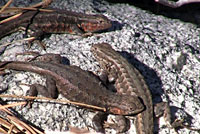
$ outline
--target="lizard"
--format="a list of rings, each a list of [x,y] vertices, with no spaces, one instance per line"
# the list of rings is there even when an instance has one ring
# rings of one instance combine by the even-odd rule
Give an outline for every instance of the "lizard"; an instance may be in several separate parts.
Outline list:
[[[44,61],[37,61],[35,60],[30,62],[16,61],[0,61],[0,68],[7,69],[22,71],[26,71],[36,73],[46,77],[46,87],[38,84],[34,84],[30,86],[30,90],[29,94],[36,96],[39,92],[42,96],[53,98],[57,98],[57,93],[61,94],[69,100],[71,101],[78,102],[94,106],[105,108],[107,110],[104,112],[119,115],[129,115],[135,114],[141,112],[144,108],[144,106],[139,98],[136,96],[123,95],[117,94],[107,89],[105,85],[100,81],[99,77],[95,75],[91,72],[83,70],[76,66],[63,65],[58,62],[61,59],[59,55],[52,54],[57,58],[52,58],[46,59],[48,58],[39,58]],[[97,131],[103,131],[103,127],[96,126]],[[52,59],[57,59],[57,62],[52,61]]]
[[[9,34],[10,34],[19,30],[24,30],[31,33],[31,37],[35,38],[32,40],[39,39],[43,34],[48,33],[66,33],[80,35],[89,35],[92,33],[101,32],[112,27],[112,23],[106,16],[98,14],[94,15],[92,15],[81,13],[74,12],[65,10],[49,8],[49,11],[32,11],[30,10],[26,11],[20,15],[16,18],[0,24],[0,38],[2,38]]]
[[[136,115],[136,122],[135,120],[136,132],[138,134],[153,134],[154,130],[154,118],[153,120],[154,114],[157,117],[164,113],[164,117],[168,126],[171,128],[184,127],[190,129],[190,130],[199,131],[199,129],[193,129],[183,124],[183,120],[176,120],[172,123],[171,121],[170,108],[167,102],[161,102],[155,105],[153,105],[152,100],[152,96],[150,91],[141,73],[135,68],[123,57],[111,47],[112,46],[106,43],[98,43],[100,44],[95,44],[91,47],[91,51],[98,62],[102,71],[102,76],[100,77],[104,83],[106,82],[105,77],[109,82],[113,82],[118,94],[123,94],[123,95],[127,94],[130,95],[137,96],[142,100],[145,107],[145,110],[141,112]],[[108,126],[109,128],[109,123]]]
[[[137,114],[136,117],[136,128],[137,134],[153,134],[153,124],[154,126],[153,119],[153,108],[152,97],[147,85],[143,77],[137,69],[132,67],[125,58],[124,58],[113,49],[112,48],[109,44],[105,43],[100,43],[102,44],[96,44],[91,47],[91,51],[103,70],[103,74],[107,75],[109,81],[115,81],[115,85],[116,89],[119,94],[128,94],[141,97],[145,106],[145,110],[142,112]]]

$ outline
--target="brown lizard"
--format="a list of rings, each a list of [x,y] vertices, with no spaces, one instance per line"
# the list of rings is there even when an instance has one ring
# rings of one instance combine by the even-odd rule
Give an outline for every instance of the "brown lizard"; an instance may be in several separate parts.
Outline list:
[[[83,70],[76,66],[69,66],[58,63],[61,59],[59,55],[53,55],[58,61],[52,63],[47,61],[52,61],[52,59],[50,58],[46,60],[42,58],[46,62],[42,61],[22,62],[18,61],[4,61],[0,62],[0,68],[6,69],[10,69],[22,71],[27,71],[36,73],[44,76],[47,78],[46,83],[46,87],[34,83],[31,87],[30,95],[37,95],[37,91],[42,95],[47,97],[56,98],[58,92],[60,93],[69,100],[77,102],[84,103],[89,105],[101,107],[106,109],[106,113],[121,115],[126,115],[135,114],[141,112],[144,108],[144,107],[140,100],[137,96],[123,95],[117,94],[113,92],[108,90],[102,83],[97,76],[90,72]],[[101,129],[97,131],[102,131]]]
[[[27,31],[25,32],[31,31],[31,37],[36,37],[33,39],[39,39],[43,34],[48,33],[67,33],[81,35],[88,35],[92,33],[99,32],[101,32],[113,26],[110,20],[106,17],[102,15],[91,15],[82,13],[78,13],[70,11],[57,9],[49,9],[49,11],[26,11],[16,18],[0,24],[0,38],[1,38],[9,34],[21,29]]]
[[[142,99],[145,106],[145,110],[142,112],[136,115],[136,122],[137,134],[153,134],[153,125],[154,127],[153,120],[153,107],[151,94],[145,82],[143,77],[138,70],[132,67],[133,66],[128,63],[128,61],[115,51],[112,48],[109,44],[104,43],[100,44],[96,44],[92,46],[91,50],[95,57],[98,61],[105,74],[109,75],[108,76],[108,80],[113,81],[115,81],[115,86],[118,93],[123,94],[135,95],[140,97]]]
[[[162,111],[158,111],[159,107],[155,107],[153,111],[153,109],[152,96],[150,91],[143,77],[139,71],[131,65],[128,61],[112,48],[109,44],[105,43],[101,43],[99,44],[94,44],[91,48],[91,50],[103,70],[103,74],[102,78],[108,78],[109,82],[114,82],[115,87],[118,93],[121,94],[125,95],[125,94],[129,95],[138,96],[143,101],[145,108],[145,110],[140,113],[136,115],[136,119],[135,123],[136,129],[137,134],[153,134],[154,130],[154,123],[153,116],[154,118],[153,112],[154,111],[156,116],[160,116],[160,112],[164,112],[164,116],[167,123],[171,128],[180,127],[185,127],[191,130],[198,131],[200,130],[198,129],[191,129],[190,127],[183,124],[183,120],[175,120],[172,124],[171,121],[170,108],[168,104],[169,103],[162,102],[157,104],[157,106],[163,106]]]

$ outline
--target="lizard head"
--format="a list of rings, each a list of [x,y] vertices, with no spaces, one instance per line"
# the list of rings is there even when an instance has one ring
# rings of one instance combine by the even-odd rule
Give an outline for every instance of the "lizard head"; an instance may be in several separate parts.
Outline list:
[[[112,60],[110,60],[111,58],[114,59],[118,58],[120,56],[118,56],[119,54],[111,47],[112,46],[106,43],[99,43],[101,44],[96,44],[92,45],[91,50],[91,51],[95,58],[98,62],[101,68],[102,69],[108,73],[108,74],[112,74],[113,69],[115,73],[116,71],[114,70],[116,69],[111,66],[115,63],[112,63]],[[116,56],[117,54],[117,57]]]
[[[107,112],[110,113],[120,115],[132,115],[142,112],[144,109],[145,108],[141,100],[141,98],[140,100],[137,96],[129,95],[118,95],[121,97],[119,97],[120,102],[113,102],[112,101],[113,105],[107,108]]]
[[[86,19],[81,19],[85,21],[82,21],[79,27],[86,33],[90,33],[101,32],[108,29],[112,27],[112,23],[106,16],[102,15],[91,15],[87,17],[89,17],[89,19],[85,20]]]

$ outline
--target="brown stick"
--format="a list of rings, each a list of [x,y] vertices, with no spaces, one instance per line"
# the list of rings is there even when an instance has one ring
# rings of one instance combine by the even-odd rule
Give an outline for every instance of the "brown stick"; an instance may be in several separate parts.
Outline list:
[[[62,103],[67,104],[65,103],[70,104],[68,103],[75,105],[89,108],[102,111],[106,112],[106,108],[104,108],[96,106],[85,104],[77,102],[75,102],[67,100],[58,100],[50,98],[45,97],[41,97],[27,96],[21,96],[13,95],[1,94],[0,97],[3,97],[16,98],[31,99],[38,99],[52,101],[60,103]]]

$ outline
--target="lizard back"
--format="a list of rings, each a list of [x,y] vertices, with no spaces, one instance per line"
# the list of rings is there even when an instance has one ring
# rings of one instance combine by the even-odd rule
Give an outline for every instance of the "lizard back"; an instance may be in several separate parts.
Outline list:
[[[91,50],[103,70],[106,70],[108,77],[112,77],[109,79],[115,79],[115,85],[116,89],[119,94],[125,94],[136,95],[141,98],[145,106],[145,110],[140,113],[136,115],[136,128],[137,134],[153,134],[153,129],[154,125],[153,120],[153,110],[152,97],[149,89],[143,77],[139,71],[130,64],[129,65],[128,61],[124,58],[112,48],[109,44],[105,43],[100,43],[102,44],[96,44],[92,46]]]
[[[49,12],[37,11],[26,11],[16,18],[4,23],[0,24],[0,30],[1,28],[0,34],[0,38],[1,38],[13,32],[15,32],[20,29],[27,30],[31,30],[35,33],[36,31],[35,36],[40,36],[40,34],[45,33],[66,33],[77,34],[90,33],[102,31],[111,27],[112,25],[110,20],[106,17],[102,15],[91,15],[82,13],[78,13],[70,11],[65,10],[53,9],[49,9],[53,11]]]
[[[78,102],[101,107],[106,108],[106,112],[114,114],[123,114],[121,115],[133,114],[141,111],[144,109],[138,98],[135,98],[127,99],[131,97],[127,95],[120,95],[110,91],[104,86],[98,78],[98,77],[91,73],[92,72],[85,71],[76,66],[68,66],[60,64],[41,62],[34,62],[28,63],[30,62],[8,61],[3,61],[5,62],[0,62],[0,68],[10,69],[22,71],[27,71],[36,73],[45,76],[50,76],[55,80],[57,89],[63,96],[72,101]]]

